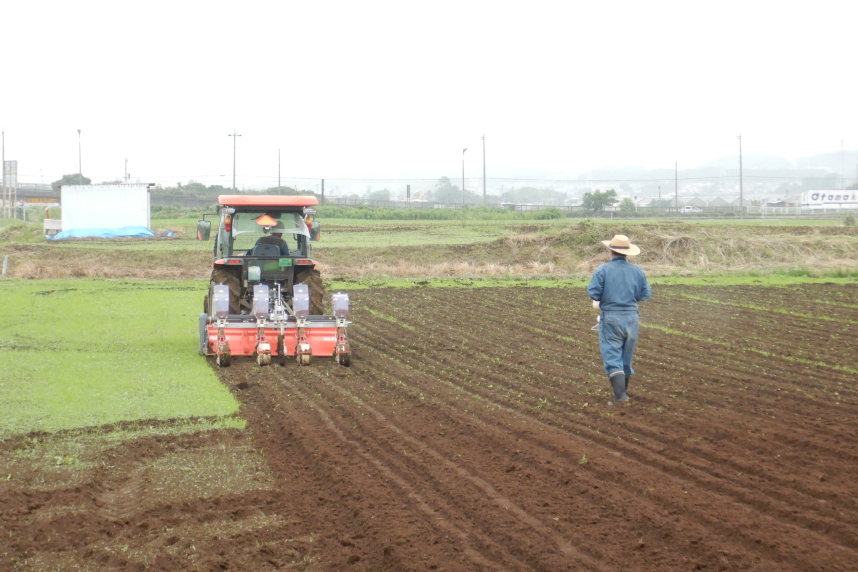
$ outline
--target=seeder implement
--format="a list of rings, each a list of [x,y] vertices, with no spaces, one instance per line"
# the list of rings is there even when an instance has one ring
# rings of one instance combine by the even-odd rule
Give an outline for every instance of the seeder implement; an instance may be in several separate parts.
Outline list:
[[[294,285],[293,307],[296,318],[296,326],[297,330],[296,335],[295,353],[297,361],[300,365],[309,365],[312,353],[310,343],[306,333],[308,325],[307,318],[309,314],[309,290],[307,286],[303,284]]]
[[[255,284],[254,289],[253,307],[257,323],[257,342],[255,350],[257,363],[261,366],[269,365],[271,361],[271,345],[265,333],[266,322],[269,314],[269,289],[267,285],[263,284]]]
[[[338,363],[345,366],[350,365],[351,352],[347,337],[348,317],[348,293],[334,293],[335,315],[309,315],[309,298],[303,290],[307,287],[301,284],[296,285],[291,309],[283,300],[278,288],[276,295],[268,297],[270,290],[267,285],[259,284],[254,287],[253,314],[228,314],[228,288],[224,285],[215,286],[215,304],[218,309],[219,294],[226,297],[226,302],[221,302],[221,310],[212,318],[202,314],[201,319],[201,353],[216,357],[218,366],[228,366],[232,356],[254,356],[259,366],[269,365],[273,357],[278,357],[281,365],[285,365],[287,358],[294,356],[300,365],[308,365],[313,357],[335,357]],[[276,347],[272,348],[271,340],[277,340]]]
[[[219,367],[224,367],[230,364],[231,353],[229,344],[225,334],[225,330],[227,322],[229,303],[229,291],[227,286],[221,285],[214,288],[214,304],[217,322],[216,329],[216,342],[215,346],[216,362]]]
[[[337,321],[337,335],[336,354],[337,362],[341,365],[349,367],[351,359],[351,350],[348,342],[346,330],[349,323],[347,320],[349,309],[349,299],[347,294],[341,293],[337,293],[332,296],[332,303],[334,316]]]

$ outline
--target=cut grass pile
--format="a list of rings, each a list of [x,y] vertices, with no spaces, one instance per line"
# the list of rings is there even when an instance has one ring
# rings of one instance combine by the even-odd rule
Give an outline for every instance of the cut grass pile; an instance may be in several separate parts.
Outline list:
[[[54,431],[133,420],[228,416],[237,413],[237,403],[198,353],[198,309],[202,295],[199,283],[88,280],[24,282],[15,280],[0,282],[2,330],[0,334],[0,438],[29,431]]]
[[[43,228],[41,224],[31,223],[26,223],[19,220],[11,219],[0,219],[0,243],[7,242],[13,242],[24,243],[44,240]]]

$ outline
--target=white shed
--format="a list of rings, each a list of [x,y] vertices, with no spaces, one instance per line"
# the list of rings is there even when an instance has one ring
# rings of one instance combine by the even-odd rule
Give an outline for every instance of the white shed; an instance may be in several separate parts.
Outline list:
[[[150,193],[148,184],[107,184],[105,185],[64,185],[61,189],[62,227],[64,231],[76,231],[92,229],[119,229],[125,227],[142,227],[150,229]]]

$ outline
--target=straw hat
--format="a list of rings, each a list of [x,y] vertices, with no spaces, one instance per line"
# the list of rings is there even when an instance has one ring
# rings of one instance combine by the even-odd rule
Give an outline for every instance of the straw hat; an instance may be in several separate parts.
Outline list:
[[[609,241],[601,241],[606,247],[612,251],[629,256],[633,256],[638,255],[641,251],[639,247],[633,244],[631,244],[628,237],[624,235],[616,235]]]

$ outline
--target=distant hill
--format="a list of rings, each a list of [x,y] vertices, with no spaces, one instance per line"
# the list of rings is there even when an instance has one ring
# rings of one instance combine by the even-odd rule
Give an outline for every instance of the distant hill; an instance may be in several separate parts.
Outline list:
[[[845,150],[841,152],[834,152],[796,158],[796,166],[802,168],[820,168],[846,175],[848,177],[854,177],[856,172],[856,164],[858,164],[858,151],[854,150]]]
[[[767,155],[743,155],[742,160],[743,168],[750,169],[791,169],[795,167],[792,161],[784,157]],[[723,168],[738,169],[738,165],[739,159],[738,154],[719,158],[699,166],[700,169],[713,168]]]

